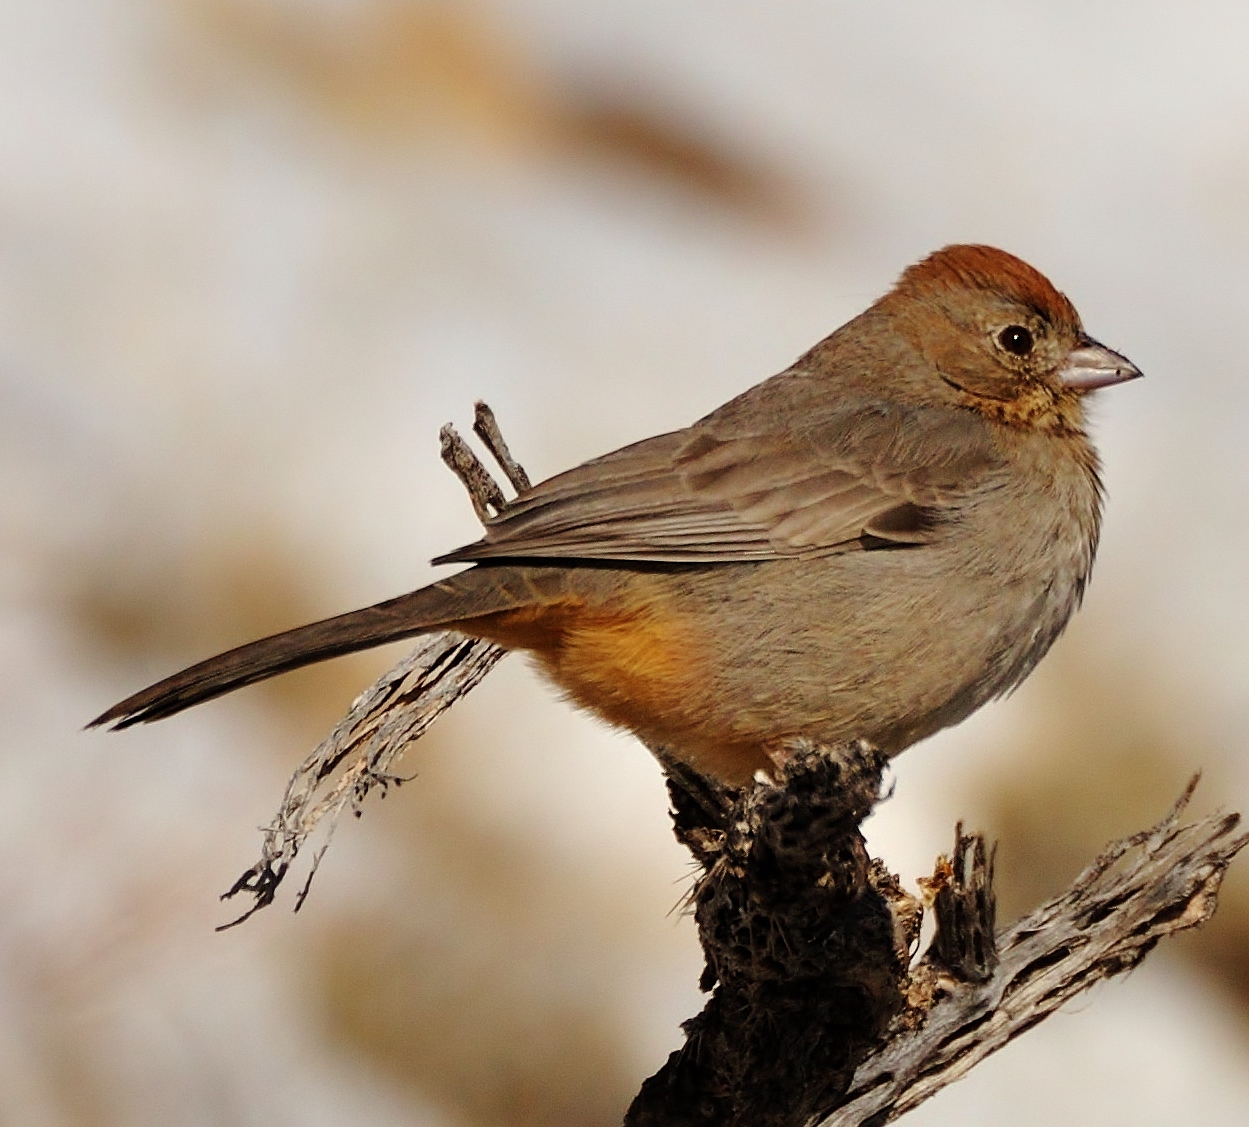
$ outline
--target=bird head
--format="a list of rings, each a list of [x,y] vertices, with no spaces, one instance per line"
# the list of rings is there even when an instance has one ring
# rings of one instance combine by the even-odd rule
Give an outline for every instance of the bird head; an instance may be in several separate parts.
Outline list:
[[[1007,252],[983,245],[953,245],[938,251],[906,270],[895,287],[880,303],[925,361],[925,399],[959,403],[1010,425],[1033,427],[1081,426],[1080,401],[1088,392],[1139,377],[1141,373],[1129,360],[1088,336],[1071,301],[1034,268]]]

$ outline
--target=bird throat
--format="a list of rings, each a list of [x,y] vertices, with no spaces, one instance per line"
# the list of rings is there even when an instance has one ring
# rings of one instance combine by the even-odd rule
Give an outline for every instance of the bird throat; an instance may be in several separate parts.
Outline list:
[[[1042,383],[1028,383],[1016,394],[1008,398],[1000,398],[971,392],[943,374],[942,379],[959,393],[959,406],[975,411],[984,417],[1013,429],[1046,431],[1058,434],[1084,434],[1084,415],[1079,395],[1069,392],[1056,392]]]

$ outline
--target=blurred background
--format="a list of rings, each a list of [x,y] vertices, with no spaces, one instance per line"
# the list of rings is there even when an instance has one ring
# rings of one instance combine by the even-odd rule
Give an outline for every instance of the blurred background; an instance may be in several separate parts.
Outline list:
[[[182,664],[262,633],[393,595],[430,580],[427,558],[476,537],[472,509],[437,457],[437,428],[487,398],[534,477],[693,419],[790,361],[889,287],[903,266],[950,241],[990,241],[1034,262],[1074,299],[1092,333],[1133,358],[1149,378],[1099,397],[1095,423],[1110,497],[1099,565],[1083,614],[1022,691],[897,760],[894,796],[868,824],[872,847],[909,881],[928,871],[961,817],[1001,838],[999,892],[1009,919],[1068,882],[1107,840],[1155,821],[1198,767],[1201,806],[1249,807],[1249,378],[1249,11],[1242,3],[721,3],[537,0],[3,0],[0,24],[0,1117],[2,1125],[612,1125],[701,1005],[695,929],[676,909],[691,872],[669,832],[661,774],[640,745],[576,714],[513,657],[406,758],[417,779],[341,829],[299,917],[290,899],[232,932],[213,932],[237,912],[215,898],[250,864],[291,769],[400,647],[292,675],[156,726],[111,736],[80,728],[111,702]],[[1249,1097],[1249,864],[1240,860],[1214,923],[1047,1022],[914,1114],[909,1124],[1241,1124]]]

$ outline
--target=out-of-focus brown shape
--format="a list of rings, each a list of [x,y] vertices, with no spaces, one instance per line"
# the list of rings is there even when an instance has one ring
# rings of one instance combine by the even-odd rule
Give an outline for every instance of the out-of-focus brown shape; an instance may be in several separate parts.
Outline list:
[[[459,140],[486,154],[610,161],[756,221],[787,227],[808,225],[810,218],[797,185],[764,159],[741,152],[685,122],[679,109],[636,97],[627,83],[584,88],[561,84],[542,72],[487,13],[467,2],[380,0],[344,8],[246,0],[183,0],[215,42],[252,69],[279,79],[320,115],[354,137],[394,146],[427,143],[434,138]]]
[[[1238,1001],[1249,1017],[1249,878],[1234,867],[1221,893],[1219,911],[1208,927],[1195,935],[1185,938],[1181,951],[1204,971],[1218,978],[1234,990]]]
[[[69,560],[52,562],[48,570],[57,605],[88,644],[101,650],[111,663],[121,659],[150,661],[155,673],[167,664],[170,669],[241,643],[322,616],[333,609],[315,561],[277,530],[276,523],[257,519],[234,528],[214,528],[212,535],[186,543],[153,545],[150,553],[136,550],[133,542],[99,546]],[[372,653],[330,662],[275,679],[256,689],[279,708],[302,739],[319,738],[390,657],[389,653]]]
[[[499,30],[469,4],[426,3],[392,0],[336,6],[283,3],[270,0],[184,0],[204,28],[237,59],[270,76],[278,78],[324,115],[355,135],[389,141],[420,140],[432,132],[460,132],[479,140],[507,143],[539,133],[550,115],[545,87]]]
[[[634,166],[644,175],[675,183],[687,191],[760,220],[799,227],[809,222],[799,188],[778,173],[679,123],[673,116],[620,96],[616,101],[593,95],[569,111],[563,137],[564,145],[576,155],[601,156]]]
[[[1212,747],[1201,717],[1188,713],[1180,690],[1166,683],[1165,676],[1124,653],[1121,665],[1107,652],[1094,653],[1076,631],[1040,668],[1031,683],[1034,719],[1021,747],[1011,758],[1011,773],[981,778],[974,800],[985,813],[988,836],[999,840],[997,888],[1002,919],[1012,920],[1064,887],[1109,841],[1157,817],[1193,770],[1206,768],[1199,797],[1202,806],[1235,806],[1237,799],[1219,777],[1220,748]],[[1173,947],[1233,988],[1244,1005],[1249,1008],[1249,873],[1241,866],[1231,869],[1220,893],[1220,910],[1202,930],[1179,938]]]
[[[642,1073],[630,1065],[628,1024],[613,1012],[611,986],[585,967],[603,956],[601,891],[586,887],[573,874],[552,872],[549,861],[528,854],[523,844],[453,818],[445,809],[434,825],[414,829],[408,844],[435,873],[433,881],[399,882],[390,890],[394,912],[346,918],[329,927],[314,981],[333,1036],[341,1039],[457,1118],[471,1123],[523,1127],[601,1127],[618,1122]]]

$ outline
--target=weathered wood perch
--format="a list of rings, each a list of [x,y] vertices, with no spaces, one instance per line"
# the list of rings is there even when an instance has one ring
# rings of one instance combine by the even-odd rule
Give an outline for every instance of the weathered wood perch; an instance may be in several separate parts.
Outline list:
[[[864,742],[837,748],[798,746],[776,782],[762,780],[742,792],[723,790],[674,763],[668,765],[676,835],[693,853],[703,871],[691,897],[707,964],[701,985],[714,991],[702,1013],[685,1023],[686,1042],[644,1086],[625,1117],[627,1127],[748,1124],[762,1126],[806,1123],[839,1102],[855,1071],[904,1004],[907,963],[918,914],[893,877],[869,859],[859,827],[879,797],[884,757]]]
[[[913,1108],[1085,989],[1137,965],[1163,935],[1199,925],[1212,916],[1225,867],[1249,839],[1238,832],[1239,814],[1216,814],[1189,824],[1182,821],[1196,778],[1159,825],[1110,845],[1068,890],[996,936],[993,929],[992,861],[979,837],[957,832],[953,854],[939,858],[927,889],[937,917],[936,934],[925,956],[908,970],[907,950],[919,934],[920,906],[877,861],[868,861],[857,826],[876,798],[880,764],[866,745],[808,749],[797,756],[776,782],[761,781],[740,796],[717,790],[680,767],[669,771],[676,831],[704,869],[693,898],[708,966],[703,985],[719,984],[704,1012],[686,1024],[687,1042],[643,1088],[625,1120],[627,1124],[879,1127]]]
[[[825,1127],[886,1124],[908,1111],[1089,987],[1137,966],[1163,936],[1204,924],[1216,911],[1218,890],[1229,862],[1249,841],[1249,835],[1238,833],[1240,815],[1220,812],[1186,824],[1181,819],[1198,781],[1195,776],[1166,817],[1155,826],[1109,845],[1067,890],[997,935],[998,964],[985,982],[962,981],[946,972],[934,950],[908,976],[908,1006],[879,1045],[861,1062],[838,1109],[823,1121]]]
[[[668,776],[675,833],[702,868],[689,900],[707,961],[701,985],[712,994],[703,1012],[685,1024],[686,1043],[642,1089],[625,1116],[628,1127],[840,1127],[885,1125],[914,1107],[1091,985],[1136,966],[1161,937],[1209,920],[1227,864],[1249,839],[1238,832],[1239,814],[1216,814],[1189,824],[1182,821],[1196,778],[1159,825],[1111,845],[1065,892],[1001,933],[995,930],[992,855],[978,836],[956,831],[954,853],[940,858],[925,891],[937,920],[935,939],[921,959],[911,962],[924,907],[867,851],[859,827],[880,796],[883,756],[863,742],[833,748],[796,743],[785,769],[738,792],[719,786],[653,747]],[[299,767],[265,836],[260,859],[226,894],[250,893],[254,903],[238,922],[271,902],[309,835],[321,824],[325,833],[295,907],[301,905],[337,820],[348,809],[358,815],[368,793],[404,781],[394,770],[399,756],[443,711],[478,684],[504,651],[455,634],[431,635],[359,697],[326,740]],[[442,430],[443,458],[464,483],[482,519],[507,504],[503,491],[456,431]],[[484,404],[478,404],[474,428],[518,491],[529,482]]]

